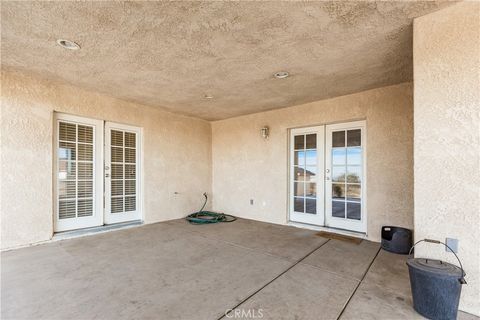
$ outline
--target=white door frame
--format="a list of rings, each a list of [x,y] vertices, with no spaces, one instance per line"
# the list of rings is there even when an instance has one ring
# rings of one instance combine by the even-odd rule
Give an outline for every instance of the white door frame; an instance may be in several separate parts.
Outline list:
[[[326,203],[325,210],[325,226],[333,228],[337,228],[356,232],[367,233],[366,186],[366,156],[367,152],[366,135],[366,121],[360,121],[332,124],[325,126],[326,132],[325,136],[326,140],[325,150],[326,154],[325,161],[325,170],[327,173],[325,180],[325,185],[326,195],[325,199]],[[361,187],[361,220],[332,217],[332,180],[330,179],[332,166],[331,162],[332,138],[332,132],[336,130],[351,130],[354,129],[361,129],[361,146],[362,150],[361,157],[362,162]]]
[[[143,141],[142,128],[113,122],[105,122],[105,173],[104,177],[105,185],[105,224],[111,224],[129,221],[143,220],[142,214],[143,210],[142,189],[143,174],[142,167],[143,162],[142,141]],[[117,129],[121,131],[136,133],[136,136],[136,182],[135,186],[136,190],[136,210],[134,211],[119,213],[111,213],[111,148],[110,144],[111,136],[110,131]]]
[[[288,220],[294,223],[300,223],[323,227],[345,230],[367,234],[367,196],[366,185],[367,187],[366,170],[367,165],[366,120],[332,124],[303,128],[293,128],[289,130],[289,159],[288,168],[289,172],[288,215]],[[361,129],[362,165],[361,194],[361,221],[354,221],[332,217],[331,212],[332,191],[331,172],[331,154],[332,142],[331,137],[332,131],[340,129]],[[293,199],[294,191],[294,136],[303,133],[313,133],[317,133],[317,160],[318,166],[317,189],[317,215],[294,212],[294,203]]]
[[[291,221],[315,225],[324,225],[324,166],[324,126],[314,126],[316,127],[290,129],[290,136],[289,151],[290,155],[289,166],[289,207],[288,214],[289,212],[289,220]],[[317,134],[316,144],[317,156],[316,195],[316,214],[295,212],[294,209],[294,172],[295,174],[294,165],[294,156],[295,152],[294,139],[294,135],[306,134],[310,134],[313,133]]]
[[[53,181],[54,191],[54,231],[59,232],[68,230],[99,226],[103,224],[103,170],[103,121],[60,113],[54,113],[54,158],[53,173],[54,177]],[[59,126],[60,122],[67,122],[75,124],[83,124],[93,127],[93,202],[93,215],[85,217],[78,217],[67,219],[59,219],[59,201],[58,180],[59,158],[58,149],[59,151]]]

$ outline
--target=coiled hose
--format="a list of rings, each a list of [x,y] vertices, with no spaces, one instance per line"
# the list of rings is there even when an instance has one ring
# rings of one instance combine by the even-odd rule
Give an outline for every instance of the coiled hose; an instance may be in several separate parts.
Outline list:
[[[203,211],[207,203],[208,199],[207,193],[204,193],[205,201],[203,205],[199,211],[191,214],[186,217],[187,221],[192,224],[208,224],[222,222],[234,222],[237,218],[231,215],[209,211]]]

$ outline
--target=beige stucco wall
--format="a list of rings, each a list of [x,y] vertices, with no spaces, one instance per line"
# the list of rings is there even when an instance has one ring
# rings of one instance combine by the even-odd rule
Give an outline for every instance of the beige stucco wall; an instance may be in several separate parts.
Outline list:
[[[416,239],[432,238],[444,241],[446,237],[459,239],[459,256],[466,270],[468,284],[463,287],[460,309],[480,316],[480,166],[479,162],[480,142],[480,3],[467,1],[414,20],[414,106],[415,132],[414,136],[415,208],[414,220]],[[418,248],[416,255],[446,260],[456,263],[454,257],[441,248],[431,245]]]
[[[243,217],[281,224],[287,223],[288,151],[288,129],[298,127],[362,119],[367,120],[367,186],[368,238],[376,241],[380,241],[380,230],[382,225],[389,224],[413,228],[413,95],[411,82],[283,109],[233,118],[212,123],[213,181],[213,209]],[[260,134],[260,129],[265,125],[270,126],[270,139],[264,140]],[[250,205],[250,199],[254,199],[254,205]]]
[[[211,192],[211,127],[209,122],[177,115],[146,106],[126,102],[66,85],[51,83],[29,75],[7,71],[2,73],[1,116],[0,126],[2,139],[1,146],[1,248],[8,248],[47,240],[52,236],[53,228],[52,198],[53,116],[56,111],[133,125],[143,127],[144,159],[144,221],[148,223],[182,217],[198,208],[203,202],[202,192]]]

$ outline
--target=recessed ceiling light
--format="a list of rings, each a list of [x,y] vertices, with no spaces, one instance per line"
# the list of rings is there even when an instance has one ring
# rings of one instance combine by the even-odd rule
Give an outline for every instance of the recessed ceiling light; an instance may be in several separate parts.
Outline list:
[[[279,71],[281,72],[276,72],[274,75],[275,78],[279,79],[283,79],[288,77],[289,75],[289,73],[285,71]]]
[[[57,42],[57,44],[66,49],[73,50],[79,50],[80,48],[80,46],[76,43],[72,41],[64,39],[59,39],[55,42]]]
[[[204,98],[207,99],[213,99],[213,96],[209,94],[205,94]]]

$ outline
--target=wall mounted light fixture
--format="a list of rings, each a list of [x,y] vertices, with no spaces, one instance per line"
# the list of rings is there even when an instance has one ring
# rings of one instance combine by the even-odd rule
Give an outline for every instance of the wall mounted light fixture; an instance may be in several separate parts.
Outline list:
[[[269,127],[267,126],[263,126],[265,127],[261,128],[261,134],[264,139],[268,139],[269,137]]]

